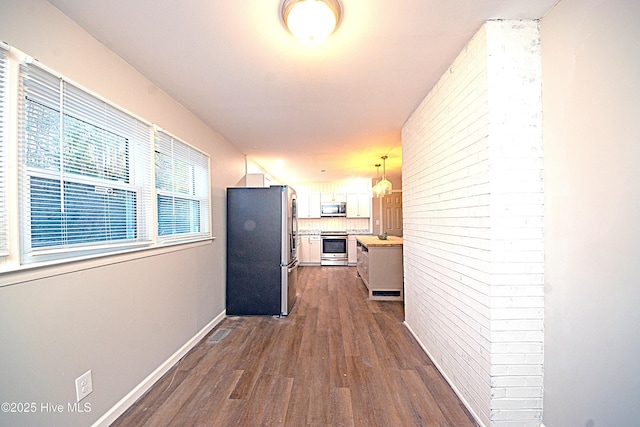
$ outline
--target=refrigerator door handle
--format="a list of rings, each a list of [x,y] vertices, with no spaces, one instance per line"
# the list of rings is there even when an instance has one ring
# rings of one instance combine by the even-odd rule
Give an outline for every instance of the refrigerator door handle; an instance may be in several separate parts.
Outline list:
[[[299,261],[297,258],[296,260],[292,261],[294,262],[290,264],[290,267],[288,264],[287,272],[290,273],[296,268],[298,267]]]

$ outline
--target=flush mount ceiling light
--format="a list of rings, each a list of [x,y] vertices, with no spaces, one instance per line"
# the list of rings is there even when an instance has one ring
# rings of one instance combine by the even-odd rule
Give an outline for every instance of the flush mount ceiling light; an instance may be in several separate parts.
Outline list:
[[[318,43],[324,40],[335,30],[340,22],[342,9],[338,0],[284,0],[281,11],[284,24],[291,33],[300,40],[306,43]]]

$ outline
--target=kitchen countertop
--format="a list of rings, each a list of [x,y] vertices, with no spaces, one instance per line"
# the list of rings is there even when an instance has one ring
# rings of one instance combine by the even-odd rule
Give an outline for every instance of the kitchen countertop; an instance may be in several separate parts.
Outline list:
[[[319,230],[299,230],[298,235],[301,236],[315,236],[315,235],[319,236],[321,233],[321,231]]]
[[[322,230],[318,229],[299,229],[298,234],[301,236],[316,235],[320,235],[322,234]],[[369,231],[365,229],[348,229],[344,231],[344,233],[351,236],[358,235],[366,235]]]
[[[356,239],[361,242],[364,246],[369,247],[403,247],[403,238],[394,236],[388,236],[387,240],[383,240],[379,239],[376,235],[361,235],[356,237]]]

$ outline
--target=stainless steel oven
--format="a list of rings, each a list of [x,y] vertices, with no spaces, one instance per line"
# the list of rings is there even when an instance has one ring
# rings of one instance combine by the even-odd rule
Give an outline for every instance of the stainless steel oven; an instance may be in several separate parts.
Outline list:
[[[321,265],[330,266],[344,266],[348,265],[348,257],[347,250],[348,234],[344,231],[321,231]]]

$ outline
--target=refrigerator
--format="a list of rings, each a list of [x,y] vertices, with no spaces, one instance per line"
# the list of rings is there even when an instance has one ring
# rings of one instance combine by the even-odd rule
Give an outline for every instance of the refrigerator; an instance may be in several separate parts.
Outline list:
[[[297,269],[298,265],[297,252],[298,222],[295,190],[288,186],[272,186],[264,188],[247,188],[231,187],[227,189],[227,236],[226,297],[226,315],[288,315],[296,300]]]

